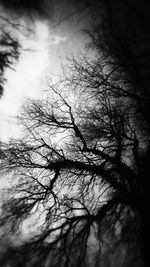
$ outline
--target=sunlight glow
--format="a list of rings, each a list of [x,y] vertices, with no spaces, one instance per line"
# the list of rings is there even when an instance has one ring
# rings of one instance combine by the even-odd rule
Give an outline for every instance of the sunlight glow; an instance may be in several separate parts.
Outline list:
[[[15,69],[16,70],[7,70],[6,76],[7,80],[3,96],[0,100],[0,139],[3,141],[7,141],[11,137],[17,137],[19,134],[19,127],[16,126],[16,121],[14,117],[18,115],[21,105],[27,97],[38,97],[39,94],[41,94],[41,81],[45,76],[48,72],[50,64],[52,69],[54,64],[55,66],[56,55],[50,56],[50,47],[59,45],[60,42],[66,42],[66,36],[50,35],[50,31],[49,26],[45,23],[38,21],[35,24],[35,34],[27,37],[21,35],[21,41],[24,48],[25,48],[20,57],[20,59]]]

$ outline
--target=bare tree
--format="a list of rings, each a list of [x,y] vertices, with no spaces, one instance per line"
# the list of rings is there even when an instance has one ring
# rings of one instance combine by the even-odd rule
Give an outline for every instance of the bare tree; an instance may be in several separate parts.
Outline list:
[[[142,191],[139,173],[142,169],[141,159],[146,153],[144,146],[145,142],[135,120],[135,108],[127,89],[125,96],[117,97],[122,89],[120,84],[120,90],[112,90],[109,79],[113,77],[111,69],[104,72],[99,60],[88,61],[85,57],[80,62],[73,59],[72,74],[59,84],[49,86],[50,95],[44,100],[32,100],[27,103],[20,119],[26,130],[24,137],[20,140],[11,142],[3,151],[5,160],[1,163],[2,167],[11,170],[13,177],[16,177],[17,183],[15,187],[15,193],[10,194],[10,199],[3,205],[4,214],[1,218],[1,223],[6,225],[6,219],[10,217],[12,230],[16,230],[27,217],[42,217],[38,220],[39,228],[35,233],[33,228],[32,238],[22,247],[23,251],[28,248],[28,253],[39,253],[38,261],[40,266],[42,260],[45,265],[49,257],[63,266],[77,266],[88,257],[90,246],[99,241],[99,245],[105,241],[120,243],[123,239],[130,244],[136,245],[140,229],[141,200]],[[67,100],[67,95],[70,91],[71,98]],[[134,237],[131,234],[134,227]],[[78,102],[74,101],[77,96]]]
[[[2,207],[1,225],[7,225],[15,234],[22,226],[22,234],[25,229],[24,224],[31,220],[33,225],[30,235],[20,244],[10,249],[18,260],[16,264],[26,266],[106,266],[111,262],[112,266],[144,266],[148,266],[149,259],[146,235],[149,235],[148,227],[147,204],[149,200],[148,188],[149,158],[150,149],[149,142],[149,127],[150,123],[148,110],[149,106],[148,87],[148,65],[146,65],[140,49],[142,43],[143,52],[147,53],[148,47],[141,41],[148,36],[148,30],[143,25],[142,8],[139,15],[140,1],[134,5],[122,0],[113,5],[112,1],[107,1],[107,5],[103,4],[101,9],[93,10],[100,12],[102,20],[89,33],[92,38],[92,57],[84,56],[80,59],[73,58],[69,66],[69,71],[61,81],[54,85],[50,82],[48,86],[48,95],[42,100],[30,100],[24,107],[20,120],[25,130],[23,137],[19,140],[12,140],[8,145],[3,143],[3,158],[1,162],[1,167],[10,171],[14,181],[13,190],[9,194],[9,198]],[[116,5],[122,5],[121,12],[120,16],[116,15]],[[134,42],[134,32],[144,29],[144,34],[138,33]],[[131,28],[128,32],[126,27],[131,17]],[[10,260],[7,252],[2,256],[3,263],[6,256]],[[128,41],[126,47],[124,44],[125,36]],[[133,21],[139,23],[134,29]],[[123,21],[127,18],[124,23],[120,25],[119,21]],[[146,70],[141,67],[144,63]]]

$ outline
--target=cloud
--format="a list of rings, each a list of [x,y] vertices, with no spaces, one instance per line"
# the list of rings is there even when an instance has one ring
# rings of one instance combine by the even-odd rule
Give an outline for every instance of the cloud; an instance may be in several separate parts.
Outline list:
[[[52,35],[54,36],[51,36],[49,43],[51,45],[56,45],[60,43],[61,42],[66,42],[67,41],[67,37],[65,36],[61,37],[63,36],[56,35]]]

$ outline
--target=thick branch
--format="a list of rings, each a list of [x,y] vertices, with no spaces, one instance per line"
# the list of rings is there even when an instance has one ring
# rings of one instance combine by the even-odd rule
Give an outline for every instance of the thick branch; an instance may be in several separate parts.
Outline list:
[[[114,188],[120,191],[124,194],[128,194],[128,192],[125,188],[125,187],[120,184],[116,179],[115,175],[113,174],[112,170],[104,170],[103,166],[92,165],[77,161],[69,160],[62,160],[64,161],[59,160],[61,161],[52,162],[45,168],[50,170],[65,169],[74,169],[79,170],[83,172],[87,172],[93,174],[95,174],[99,176],[106,181]]]

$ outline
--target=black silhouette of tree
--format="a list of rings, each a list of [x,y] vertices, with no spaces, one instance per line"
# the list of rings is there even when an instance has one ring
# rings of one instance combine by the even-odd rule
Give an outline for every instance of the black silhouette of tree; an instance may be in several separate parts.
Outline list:
[[[42,100],[29,100],[24,107],[20,120],[24,128],[24,136],[19,140],[12,140],[8,145],[3,143],[3,156],[1,160],[1,168],[10,171],[14,182],[8,200],[3,204],[0,224],[8,227],[12,233],[17,232],[23,225],[31,220],[33,226],[29,236],[24,239],[21,244],[9,248],[1,257],[2,264],[6,264],[6,256],[10,264],[15,261],[16,266],[109,266],[111,261],[111,266],[149,266],[149,251],[147,243],[149,235],[149,221],[148,214],[149,192],[148,179],[150,171],[149,118],[149,28],[148,5],[144,6],[140,1],[110,1],[96,3],[97,10],[94,6],[94,25],[88,33],[92,38],[87,51],[92,51],[92,56],[84,55],[77,59],[73,58],[61,81],[53,85],[51,81],[47,86],[47,96]]]
[[[4,86],[5,80],[5,70],[8,68],[13,68],[14,63],[18,60],[20,52],[20,49],[21,47],[18,41],[10,32],[10,30],[12,30],[15,26],[17,29],[17,24],[14,23],[8,20],[5,16],[1,15],[0,18],[0,97],[3,93]]]

